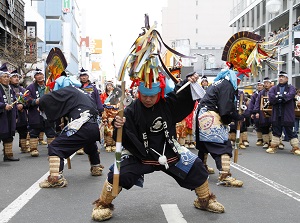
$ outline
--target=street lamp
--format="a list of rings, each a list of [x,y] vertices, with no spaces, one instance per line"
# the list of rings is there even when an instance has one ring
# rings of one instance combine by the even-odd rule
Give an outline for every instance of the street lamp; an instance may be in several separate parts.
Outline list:
[[[282,4],[280,0],[269,0],[266,4],[266,9],[269,13],[274,14],[278,13],[281,8]]]

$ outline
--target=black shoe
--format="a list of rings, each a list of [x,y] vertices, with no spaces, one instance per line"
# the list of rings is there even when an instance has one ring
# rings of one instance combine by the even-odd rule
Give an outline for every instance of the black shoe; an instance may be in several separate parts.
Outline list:
[[[14,161],[18,161],[21,159],[17,158],[4,156],[3,161],[5,162]]]

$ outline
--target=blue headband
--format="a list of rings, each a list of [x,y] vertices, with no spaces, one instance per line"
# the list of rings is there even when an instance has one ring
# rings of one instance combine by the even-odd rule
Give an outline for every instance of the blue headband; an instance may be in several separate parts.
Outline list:
[[[152,83],[152,87],[151,89],[146,87],[145,86],[144,82],[140,82],[139,86],[138,88],[141,94],[148,96],[152,96],[158,94],[160,91],[161,93],[160,82]]]

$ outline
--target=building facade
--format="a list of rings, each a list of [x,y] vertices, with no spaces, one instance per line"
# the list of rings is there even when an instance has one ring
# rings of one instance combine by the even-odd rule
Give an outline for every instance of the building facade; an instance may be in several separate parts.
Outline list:
[[[38,48],[37,52],[38,58],[46,59],[47,55],[53,47],[57,47],[61,49],[65,56],[68,63],[67,69],[65,70],[71,74],[78,74],[79,68],[79,64],[80,56],[79,52],[80,42],[80,23],[81,19],[80,15],[80,11],[76,0],[46,0],[42,1],[34,1],[33,3],[38,13],[41,15],[44,20],[44,42],[38,42]]]
[[[233,28],[235,32],[244,31],[249,31],[261,35],[266,41],[271,40],[275,40],[283,37],[287,37],[280,45],[277,50],[279,54],[278,60],[286,62],[282,65],[280,65],[278,70],[283,70],[287,72],[289,76],[289,82],[299,89],[300,87],[299,62],[294,55],[294,41],[295,37],[299,36],[300,26],[299,18],[300,14],[300,0],[235,0],[233,8],[231,10],[230,15],[229,26]],[[265,65],[257,77],[250,77],[247,81],[246,79],[240,84],[243,86],[255,86],[257,80],[261,80],[265,77],[268,77],[276,83],[277,79],[278,71],[273,71],[266,66]]]

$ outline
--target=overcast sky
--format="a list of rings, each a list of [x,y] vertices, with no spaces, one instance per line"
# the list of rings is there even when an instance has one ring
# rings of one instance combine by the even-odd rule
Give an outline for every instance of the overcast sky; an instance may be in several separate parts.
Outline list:
[[[125,56],[138,35],[142,31],[141,29],[144,25],[144,14],[147,13],[150,19],[150,26],[154,25],[154,21],[158,22],[157,30],[161,31],[161,8],[167,6],[167,0],[91,0],[79,0],[77,1],[81,8],[85,8],[86,12],[86,34],[92,38],[103,40],[103,53],[102,68],[108,72],[115,72],[114,70],[113,61],[115,61],[117,73],[119,71],[119,67],[122,60]]]

